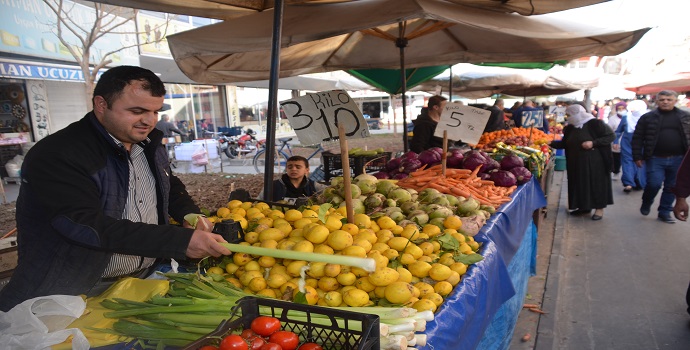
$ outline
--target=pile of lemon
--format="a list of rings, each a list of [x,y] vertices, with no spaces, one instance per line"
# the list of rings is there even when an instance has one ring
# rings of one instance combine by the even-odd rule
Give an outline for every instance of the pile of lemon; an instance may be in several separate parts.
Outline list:
[[[224,270],[215,267],[207,272],[224,273],[227,281],[244,290],[262,296],[285,299],[297,295],[301,269],[308,265],[305,292],[307,303],[329,306],[405,305],[420,310],[435,310],[452,291],[468,268],[466,264],[455,261],[453,252],[445,252],[440,241],[435,238],[448,234],[458,241],[460,254],[471,254],[479,250],[479,244],[471,237],[457,232],[462,224],[460,217],[453,215],[444,220],[443,228],[429,223],[421,228],[415,225],[399,226],[391,218],[384,216],[374,221],[364,214],[355,214],[353,223],[345,223],[345,208],[329,208],[326,215],[319,219],[320,206],[313,206],[301,211],[293,209],[285,211],[271,208],[268,204],[261,202],[252,203],[232,200],[212,217],[210,221],[237,220],[245,231],[243,244],[267,248],[371,258],[376,261],[377,268],[375,272],[369,273],[359,268],[325,263],[312,263],[239,253],[232,254],[232,262],[225,264]]]

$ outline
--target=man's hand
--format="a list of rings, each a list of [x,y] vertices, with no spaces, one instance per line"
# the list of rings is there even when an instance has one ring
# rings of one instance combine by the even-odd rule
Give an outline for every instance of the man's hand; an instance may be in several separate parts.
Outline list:
[[[612,150],[617,152],[620,151],[620,144],[612,144]]]
[[[686,221],[688,217],[688,213],[689,207],[686,198],[676,197],[676,201],[675,205],[673,209],[674,215],[677,219],[682,221]]]
[[[593,142],[591,141],[586,141],[582,143],[582,148],[586,150],[589,150],[593,148]]]
[[[638,168],[642,168],[643,166],[643,161],[641,160],[638,160],[634,161],[634,162]]]
[[[219,244],[219,242],[227,243],[221,235],[215,234],[205,231],[199,230],[195,230],[186,251],[186,255],[190,258],[196,259],[211,256],[218,257],[222,255],[230,255],[231,252],[226,248]]]
[[[204,216],[199,215],[197,219],[196,227],[194,227],[185,220],[183,222],[183,227],[189,228],[193,228],[199,230],[205,231],[207,232],[211,232],[214,226],[214,225]]]

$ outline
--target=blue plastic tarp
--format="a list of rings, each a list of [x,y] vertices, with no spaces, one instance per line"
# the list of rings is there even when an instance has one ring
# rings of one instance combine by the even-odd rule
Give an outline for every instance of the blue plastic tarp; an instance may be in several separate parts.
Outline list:
[[[527,229],[521,246],[508,267],[508,271],[514,287],[516,294],[506,302],[499,308],[485,332],[483,337],[477,347],[477,350],[508,350],[513,337],[514,330],[519,314],[522,309],[527,291],[529,277],[536,273],[536,252],[537,230],[535,224],[530,224]]]
[[[516,295],[516,289],[513,284],[508,268],[523,242],[528,229],[532,223],[533,211],[546,205],[545,197],[537,181],[535,177],[531,181],[521,186],[514,192],[512,201],[504,205],[487,223],[474,238],[483,244],[480,252],[484,256],[484,260],[470,267],[461,282],[444,302],[436,313],[435,320],[427,324],[428,343],[423,349],[475,349],[478,345],[499,309],[504,303]],[[529,257],[530,264],[534,257]],[[521,301],[523,295],[518,295]]]

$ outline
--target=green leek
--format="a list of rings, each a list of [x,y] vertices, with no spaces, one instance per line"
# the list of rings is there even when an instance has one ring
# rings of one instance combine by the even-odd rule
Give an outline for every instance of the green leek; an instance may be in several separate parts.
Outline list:
[[[349,256],[321,254],[317,253],[300,252],[288,250],[275,249],[228,243],[220,243],[232,252],[236,252],[262,256],[267,256],[277,258],[293,260],[299,260],[315,262],[321,262],[335,264],[358,267],[370,272],[374,272],[376,265],[375,260],[368,258],[361,258]]]

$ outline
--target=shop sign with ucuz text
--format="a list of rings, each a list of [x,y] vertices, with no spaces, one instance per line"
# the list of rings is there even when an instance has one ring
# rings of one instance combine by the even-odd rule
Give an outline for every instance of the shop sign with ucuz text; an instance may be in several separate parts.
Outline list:
[[[461,103],[447,103],[443,111],[439,122],[435,130],[434,136],[439,137],[443,137],[443,131],[447,131],[447,136],[449,140],[460,141],[471,144],[477,144],[487,123],[491,113],[486,110],[469,106],[466,106]]]
[[[297,136],[302,145],[311,145],[338,139],[338,125],[343,124],[345,133],[347,139],[365,138],[370,135],[367,123],[357,105],[344,89],[305,94],[297,98],[281,101],[280,104]]]

